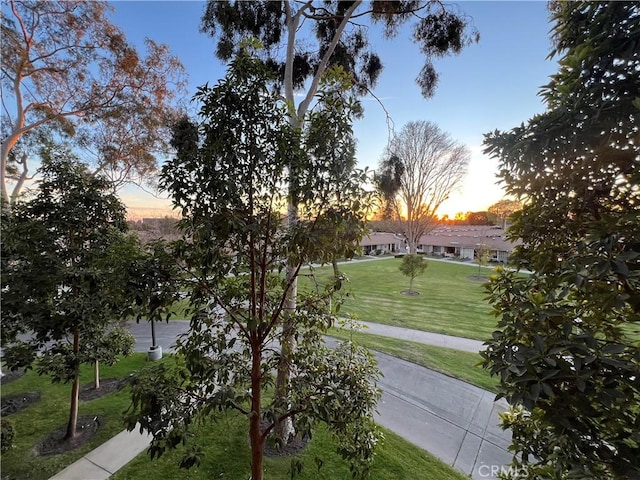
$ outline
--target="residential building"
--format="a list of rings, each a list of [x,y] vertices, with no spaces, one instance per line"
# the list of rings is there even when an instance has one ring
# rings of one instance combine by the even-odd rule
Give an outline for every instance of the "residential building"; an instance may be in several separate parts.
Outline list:
[[[515,245],[507,240],[503,228],[496,226],[464,226],[448,226],[438,227],[428,234],[421,237],[417,247],[418,253],[435,256],[465,260],[472,260],[477,257],[479,251],[484,248],[488,251],[490,261],[501,263],[506,263],[509,255]],[[363,253],[368,255],[397,254],[407,252],[406,242],[403,236],[399,234],[380,232],[371,232],[368,236],[364,237],[361,242]]]

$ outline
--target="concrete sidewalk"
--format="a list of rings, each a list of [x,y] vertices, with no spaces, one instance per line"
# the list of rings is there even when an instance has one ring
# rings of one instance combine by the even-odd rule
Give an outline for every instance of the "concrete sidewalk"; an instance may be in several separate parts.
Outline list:
[[[376,353],[379,367],[384,376],[379,384],[384,393],[378,405],[377,422],[412,443],[426,450],[453,467],[477,480],[495,478],[490,473],[511,460],[507,448],[510,443],[510,433],[498,428],[498,413],[507,409],[505,401],[493,402],[494,394],[456,379],[382,353]],[[148,447],[151,436],[139,433],[137,429],[132,432],[123,431],[56,475],[50,480],[105,480]],[[483,344],[478,341],[364,322],[369,327],[365,332],[473,352],[479,351]],[[171,346],[178,335],[188,330],[189,321],[172,321],[156,325],[157,343],[167,352],[172,350]],[[150,326],[145,323],[129,325],[136,339],[136,351],[146,352],[149,346]],[[326,342],[331,346],[337,340],[329,338]]]
[[[152,439],[151,435],[145,433],[141,434],[137,428],[132,433],[125,430],[115,436],[57,474],[49,480],[106,480],[148,447]]]
[[[375,323],[360,321],[358,322],[367,327],[363,332],[392,338],[407,340],[419,343],[469,352],[473,353],[477,353],[485,348],[482,341],[440,334]]]
[[[391,430],[408,441],[426,450],[448,464],[477,480],[493,478],[490,474],[511,461],[512,456],[507,449],[511,442],[511,432],[500,429],[498,414],[507,410],[509,405],[503,400],[494,403],[495,394],[461,381],[388,355],[376,353],[377,360],[384,377],[380,383],[384,395],[378,403],[377,423]]]
[[[407,340],[419,343],[469,352],[477,353],[484,348],[482,341],[460,337],[456,337],[447,335],[370,322],[357,321],[366,327],[363,332],[387,337]],[[189,320],[172,320],[168,323],[164,322],[155,325],[157,343],[162,347],[164,352],[173,351],[172,346],[178,335],[188,332]],[[147,322],[129,323],[129,330],[136,339],[136,351],[146,352],[151,345],[151,338],[150,327]]]

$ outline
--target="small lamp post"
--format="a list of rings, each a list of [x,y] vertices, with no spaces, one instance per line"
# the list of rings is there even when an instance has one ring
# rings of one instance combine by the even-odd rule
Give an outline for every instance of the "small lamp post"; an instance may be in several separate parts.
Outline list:
[[[150,323],[151,323],[152,345],[149,349],[147,359],[149,361],[156,361],[162,359],[162,347],[156,344],[155,322],[153,318],[151,318]]]

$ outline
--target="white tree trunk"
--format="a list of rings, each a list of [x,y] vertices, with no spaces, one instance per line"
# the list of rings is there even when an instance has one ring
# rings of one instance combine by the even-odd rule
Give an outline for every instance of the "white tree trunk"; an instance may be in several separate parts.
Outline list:
[[[296,110],[295,105],[293,82],[293,61],[295,53],[295,38],[301,17],[312,4],[305,4],[294,14],[290,2],[285,2],[286,21],[288,34],[284,81],[284,91],[289,110],[289,122],[296,127],[301,127],[305,116],[312,101],[317,92],[320,80],[350,18],[362,2],[358,0],[346,12],[333,38],[318,67],[304,98]],[[281,347],[281,360],[276,381],[276,393],[283,402],[288,395],[292,358],[296,348],[294,334],[296,325],[294,318],[297,300],[297,282],[295,265],[287,265],[286,277],[291,286],[288,292],[285,307],[285,320],[282,327],[283,331]],[[288,416],[285,421],[279,423],[275,430],[275,434],[286,443],[295,433],[292,418]],[[296,199],[296,193],[290,184],[288,211],[288,227],[294,226],[298,220],[298,207]]]

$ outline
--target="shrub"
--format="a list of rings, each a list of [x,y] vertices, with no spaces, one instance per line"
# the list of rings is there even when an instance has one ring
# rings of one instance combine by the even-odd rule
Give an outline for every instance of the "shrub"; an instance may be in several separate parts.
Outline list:
[[[1,429],[0,446],[0,451],[5,452],[13,448],[14,444],[15,432],[15,428],[12,423],[8,420],[4,418],[0,420]]]

